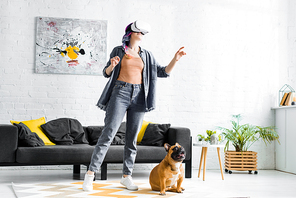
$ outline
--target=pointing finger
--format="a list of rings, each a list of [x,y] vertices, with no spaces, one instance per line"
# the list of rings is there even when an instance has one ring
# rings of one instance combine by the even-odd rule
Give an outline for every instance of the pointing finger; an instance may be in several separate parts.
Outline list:
[[[180,50],[184,49],[184,46],[182,47],[177,51],[182,51]]]

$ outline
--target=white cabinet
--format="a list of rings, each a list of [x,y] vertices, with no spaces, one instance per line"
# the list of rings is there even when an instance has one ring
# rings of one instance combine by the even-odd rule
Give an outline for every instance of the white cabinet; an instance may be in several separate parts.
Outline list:
[[[276,143],[275,145],[276,161],[276,169],[279,170],[288,172],[296,174],[296,106],[288,106],[290,107],[286,107],[272,108],[275,112],[275,124],[277,129],[276,129],[279,135],[280,144]]]

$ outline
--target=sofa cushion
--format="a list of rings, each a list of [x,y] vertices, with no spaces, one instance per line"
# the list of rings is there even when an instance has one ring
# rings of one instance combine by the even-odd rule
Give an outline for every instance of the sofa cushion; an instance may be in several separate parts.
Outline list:
[[[155,162],[159,162],[162,160],[163,160],[167,153],[166,152],[164,147],[147,146],[139,145],[137,147],[137,151],[136,162],[141,162],[145,163],[149,162],[153,163]],[[114,145],[110,146],[108,151],[104,160],[104,162],[111,163],[122,163],[123,159],[124,146],[122,145]]]
[[[36,148],[32,147],[18,147],[16,154],[16,162],[24,164],[47,165],[70,164],[89,163],[91,159],[92,154],[94,147],[87,144],[75,144],[71,145],[63,145],[45,146]]]
[[[163,160],[167,154],[167,153],[164,147],[160,146],[159,147],[153,146],[148,146],[138,145],[137,148],[137,153],[136,162],[145,162],[149,161],[154,162],[159,162]]]
[[[18,129],[18,146],[27,146],[32,147],[43,146],[45,145],[41,138],[35,133],[32,133],[30,129],[24,124],[22,122],[18,124],[14,123],[15,127],[16,125]]]
[[[167,140],[166,134],[171,125],[169,124],[153,124],[151,123],[148,125],[143,138],[141,142],[140,141],[140,145],[155,146],[163,146],[164,144]]]
[[[24,124],[33,132],[35,133],[42,139],[46,146],[47,145],[55,145],[54,143],[49,140],[47,136],[46,136],[42,130],[41,125],[44,124],[45,124],[45,119],[46,118],[42,117],[41,118],[33,120],[31,120],[21,121]],[[20,122],[20,121],[16,121],[10,120],[11,124],[15,124],[13,123],[19,124]]]
[[[75,119],[69,118],[60,118],[48,122],[45,124],[41,125],[41,127],[44,131],[44,133],[48,136],[51,141],[59,145],[63,145],[82,144],[86,144],[89,142],[86,140],[85,133],[83,127],[79,121]]]
[[[63,145],[45,146],[36,148],[32,147],[18,147],[16,154],[16,162],[21,164],[44,165],[74,164],[86,164],[90,163],[91,158],[94,148],[95,147],[85,144],[75,144],[73,145]],[[137,151],[136,162],[141,163],[141,162],[146,163],[151,161],[151,163],[159,162],[165,157],[167,153],[163,147],[157,147],[145,146],[137,145]],[[112,163],[122,163],[123,155],[124,145],[112,145],[109,149],[103,162]]]
[[[87,129],[88,135],[88,140],[90,145],[94,145],[97,143],[98,139],[100,136],[104,127],[102,126],[88,126]],[[124,145],[125,143],[125,136],[126,126],[126,122],[122,122],[111,144],[112,145]]]
[[[104,127],[102,126],[90,126],[86,127],[86,128],[88,140],[90,145],[95,145],[97,142],[98,138],[99,138]]]

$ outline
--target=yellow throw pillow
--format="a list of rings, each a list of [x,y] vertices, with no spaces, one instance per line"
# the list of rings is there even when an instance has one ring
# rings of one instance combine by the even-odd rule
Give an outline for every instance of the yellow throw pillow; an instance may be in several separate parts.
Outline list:
[[[138,132],[137,140],[137,144],[139,144],[142,140],[145,133],[147,127],[149,123],[152,123],[144,120],[143,121],[142,126],[139,133]]]
[[[43,132],[41,126],[43,124],[45,124],[45,119],[46,118],[42,117],[41,118],[33,120],[21,121],[21,122],[27,126],[31,131],[36,133],[43,141],[45,145],[55,145],[55,144],[51,142],[48,138]],[[16,121],[10,120],[11,124],[15,124],[13,123],[19,124],[20,122],[20,121]]]

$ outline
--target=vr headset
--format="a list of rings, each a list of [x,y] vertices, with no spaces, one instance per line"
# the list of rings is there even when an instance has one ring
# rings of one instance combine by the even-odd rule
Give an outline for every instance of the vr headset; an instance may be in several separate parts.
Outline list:
[[[132,22],[131,29],[134,32],[140,32],[144,35],[150,32],[151,28],[149,24],[143,21],[140,21],[139,20],[135,21],[133,24]]]

